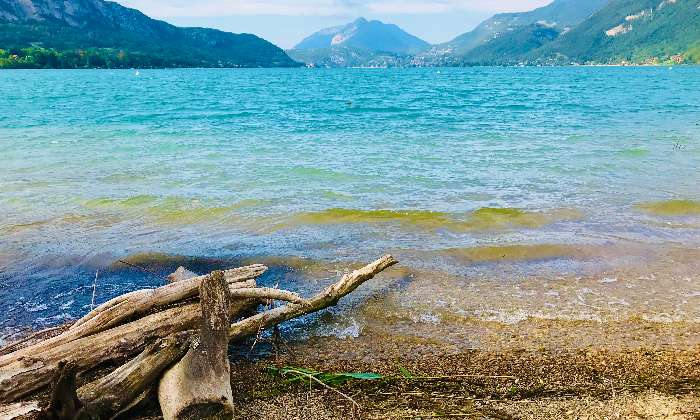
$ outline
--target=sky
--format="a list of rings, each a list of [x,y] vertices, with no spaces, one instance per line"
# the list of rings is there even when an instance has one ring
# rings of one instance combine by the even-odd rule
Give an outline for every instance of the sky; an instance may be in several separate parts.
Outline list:
[[[138,9],[151,17],[164,20],[179,26],[197,26],[210,27],[237,33],[252,33],[262,37],[285,49],[291,48],[307,36],[323,28],[347,23],[359,17],[397,24],[407,31],[431,43],[444,42],[472,29],[480,22],[498,12],[524,11],[545,5],[552,0],[193,0],[117,0],[120,4]]]

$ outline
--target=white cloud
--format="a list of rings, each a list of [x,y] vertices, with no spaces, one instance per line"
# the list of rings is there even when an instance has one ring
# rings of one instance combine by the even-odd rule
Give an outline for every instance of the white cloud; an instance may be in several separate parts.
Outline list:
[[[453,10],[453,5],[448,2],[409,1],[399,1],[391,0],[389,1],[377,1],[368,3],[364,6],[370,13],[377,14],[421,14],[444,13]]]
[[[150,16],[161,18],[186,17],[212,17],[248,15],[311,16],[325,16],[377,14],[422,14],[445,13],[453,11],[516,11],[528,10],[546,4],[549,0],[408,0],[273,0],[201,0],[197,1],[177,0],[118,0],[121,4],[138,9]]]

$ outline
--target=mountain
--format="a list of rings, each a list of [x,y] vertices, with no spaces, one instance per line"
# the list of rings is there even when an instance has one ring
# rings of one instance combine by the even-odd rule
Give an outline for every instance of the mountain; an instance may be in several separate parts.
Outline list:
[[[212,29],[200,28],[181,28],[148,17],[137,10],[125,7],[114,2],[99,0],[0,0],[0,67],[255,67],[287,67],[300,65],[287,56],[283,50],[254,35],[246,34],[234,34]]]
[[[396,25],[388,24],[375,20],[370,21],[360,18],[346,25],[323,29],[307,37],[292,49],[286,52],[294,59],[312,65],[322,67],[394,67],[406,65],[411,59],[410,54],[427,48],[430,44],[406,32]]]
[[[478,25],[475,29],[459,36],[449,42],[437,45],[419,55],[422,61],[429,62],[444,59],[449,62],[460,62],[459,58],[474,49],[505,35],[508,35],[519,28],[540,24],[555,28],[560,32],[565,31],[581,22],[603,7],[610,0],[554,0],[553,2],[543,7],[526,12],[497,14]]]
[[[406,32],[396,25],[388,24],[375,20],[369,21],[363,18],[359,18],[353,22],[346,25],[324,29],[313,34],[303,40],[292,49],[297,50],[320,49],[341,46],[356,48],[376,52],[407,53],[418,51],[429,46],[427,42]]]
[[[555,41],[538,51],[536,56],[566,63],[571,62],[580,62],[617,63],[621,62],[648,63],[667,61],[681,61],[700,62],[700,0],[611,0],[609,4],[591,17]]]

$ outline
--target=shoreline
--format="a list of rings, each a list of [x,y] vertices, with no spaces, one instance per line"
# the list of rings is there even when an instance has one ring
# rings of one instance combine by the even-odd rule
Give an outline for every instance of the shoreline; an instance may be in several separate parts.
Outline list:
[[[454,276],[416,271],[399,266],[358,290],[358,296],[327,312],[282,329],[282,345],[265,336],[231,346],[232,380],[239,419],[287,418],[322,419],[349,418],[485,418],[508,419],[633,417],[650,418],[695,419],[700,413],[700,322],[692,317],[674,322],[634,315],[618,318],[568,319],[528,317],[508,322],[476,317],[450,317],[430,311],[436,318],[418,316],[424,309],[406,313],[398,310],[429,291],[440,301],[435,284],[458,286],[450,293],[477,306],[481,288],[490,285],[482,303],[487,307],[498,302],[506,309],[509,302],[519,308],[527,301],[537,302],[538,286],[545,290],[560,286],[537,277],[519,279],[518,286],[524,301],[502,294],[514,284],[483,283],[480,279],[469,279],[472,288],[462,289]],[[632,279],[662,287],[662,270],[668,278],[695,270],[697,252],[675,251],[670,254],[672,263],[683,266],[681,272],[666,271],[667,263],[647,261],[647,270],[656,271],[655,279],[637,280],[637,272],[626,269],[616,274],[618,280],[595,275],[588,284],[582,279],[558,280],[563,285],[576,284],[575,291],[598,287],[613,300],[616,287],[623,293],[645,294]],[[306,383],[288,384],[285,378],[270,373],[269,368],[288,366],[322,372],[375,373],[384,379],[353,381],[329,387]],[[322,278],[332,281],[339,267],[306,259],[252,259],[270,265],[272,271],[297,278],[291,285]],[[131,413],[132,418],[151,419],[158,415],[157,399],[151,399]],[[360,323],[360,328],[343,338],[337,334],[351,321]],[[576,293],[570,296],[561,288],[558,298],[576,300]],[[148,268],[148,257],[163,262],[159,256],[138,256]],[[360,411],[337,391],[349,396],[362,407]],[[183,257],[171,257],[173,264],[188,263]],[[639,310],[650,310],[641,301]],[[321,289],[323,281],[311,287]],[[406,303],[400,298],[412,295]],[[405,378],[405,371],[415,378]]]
[[[602,418],[694,419],[700,414],[700,343],[672,343],[662,346],[647,343],[635,348],[627,348],[596,344],[577,348],[544,346],[540,343],[512,340],[515,330],[499,332],[511,345],[485,349],[449,348],[433,340],[403,342],[398,337],[378,339],[370,334],[354,339],[318,337],[303,341],[276,342],[270,339],[250,340],[230,346],[231,376],[237,419],[296,418],[324,420],[342,418],[374,419],[399,418],[562,419]],[[291,382],[270,369],[289,367],[320,372],[373,373],[382,377],[374,380],[357,380],[326,386],[305,382]],[[158,400],[152,396],[127,414],[128,418],[147,420],[158,418]],[[561,328],[574,335],[582,332],[564,324]],[[347,397],[359,405],[359,410]]]

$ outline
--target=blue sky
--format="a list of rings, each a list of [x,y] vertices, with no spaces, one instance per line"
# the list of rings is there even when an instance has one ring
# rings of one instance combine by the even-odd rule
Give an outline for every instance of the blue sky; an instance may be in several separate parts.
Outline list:
[[[284,48],[290,48],[306,36],[322,28],[346,23],[360,16],[397,24],[409,32],[432,43],[444,42],[471,29],[481,21],[497,12],[529,10],[547,4],[551,0],[194,0],[116,0],[121,4],[139,9],[151,17],[162,19],[181,26],[201,26],[212,27],[228,31],[254,33]]]

